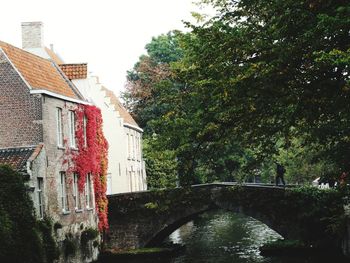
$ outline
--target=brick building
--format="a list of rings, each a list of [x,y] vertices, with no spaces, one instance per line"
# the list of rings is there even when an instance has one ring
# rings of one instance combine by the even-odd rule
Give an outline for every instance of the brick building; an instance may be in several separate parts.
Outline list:
[[[28,51],[41,57],[50,59],[56,62],[67,77],[83,95],[88,101],[101,109],[104,122],[103,130],[109,145],[109,154],[108,152],[109,164],[107,178],[107,194],[112,194],[147,190],[147,185],[145,165],[142,154],[142,135],[143,131],[123,106],[115,94],[100,83],[98,77],[92,76],[88,73],[87,63],[64,63],[63,59],[54,52],[53,48],[49,49],[44,46],[42,38],[43,34],[43,24],[39,22],[22,23],[22,34],[23,48]]]
[[[47,216],[52,219],[56,227],[56,239],[63,253],[65,240],[74,241],[79,249],[81,234],[86,229],[97,229],[98,222],[94,199],[92,181],[88,176],[84,194],[78,191],[76,174],[69,173],[69,162],[64,161],[67,157],[67,151],[78,151],[75,140],[75,118],[74,111],[79,105],[88,104],[80,93],[69,80],[55,62],[35,55],[6,43],[0,41],[0,163],[6,163],[29,177],[29,184],[36,211],[36,215],[40,218]],[[88,262],[96,259],[98,251],[91,241],[83,251],[78,249],[75,254],[70,257],[73,262]],[[66,260],[63,256],[60,259],[61,263]]]

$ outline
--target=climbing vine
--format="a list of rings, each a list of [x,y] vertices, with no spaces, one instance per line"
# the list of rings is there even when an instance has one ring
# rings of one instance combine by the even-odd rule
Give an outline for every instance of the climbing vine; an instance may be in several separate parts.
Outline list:
[[[73,168],[79,175],[78,184],[80,192],[84,191],[85,184],[87,175],[90,174],[92,178],[94,187],[96,210],[97,210],[99,220],[98,227],[100,231],[108,230],[108,222],[107,215],[108,201],[106,195],[106,184],[108,161],[107,157],[108,153],[108,144],[103,134],[102,127],[103,122],[100,109],[94,106],[84,105],[80,105],[76,112],[77,123],[76,136],[78,151],[72,152]]]

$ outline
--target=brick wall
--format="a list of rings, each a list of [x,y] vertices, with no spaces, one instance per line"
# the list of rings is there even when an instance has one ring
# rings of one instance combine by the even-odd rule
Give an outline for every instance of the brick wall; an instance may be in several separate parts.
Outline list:
[[[21,146],[36,145],[43,141],[42,124],[41,99],[41,95],[30,95],[29,89],[8,60],[0,48],[0,148],[15,147]]]

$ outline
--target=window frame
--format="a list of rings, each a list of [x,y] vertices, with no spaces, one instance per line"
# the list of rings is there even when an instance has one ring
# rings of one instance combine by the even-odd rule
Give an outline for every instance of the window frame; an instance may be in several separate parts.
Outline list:
[[[70,213],[69,206],[69,202],[67,190],[67,183],[66,172],[62,171],[60,173],[60,201],[63,215],[64,214]]]
[[[134,136],[135,135],[131,134],[131,147],[132,153],[131,151],[131,156],[134,161],[135,158],[135,141]]]
[[[84,114],[83,121],[83,126],[84,142],[84,147],[87,147],[88,143],[87,145],[87,121],[88,121],[86,116]]]
[[[44,217],[44,205],[43,188],[44,182],[42,177],[38,177],[37,180],[37,188],[38,208],[38,215],[39,219],[43,219]]]
[[[127,133],[127,150],[128,154],[126,155],[128,155],[128,159],[131,159],[131,137],[130,133]]]
[[[68,125],[69,129],[69,133],[70,147],[72,148],[76,148],[77,144],[76,146],[76,116],[74,111],[70,110],[69,111],[69,121]]]
[[[79,177],[78,173],[73,173],[73,197],[75,205],[75,211],[77,212],[82,211],[82,207],[81,196],[80,196],[78,183]]]
[[[94,208],[94,205],[92,192],[92,188],[91,173],[89,173],[86,175],[85,186],[85,206],[87,210],[90,210]]]
[[[63,147],[64,142],[63,137],[64,139],[63,126],[63,119],[62,108],[57,107],[56,110],[56,132],[57,146],[59,147]]]

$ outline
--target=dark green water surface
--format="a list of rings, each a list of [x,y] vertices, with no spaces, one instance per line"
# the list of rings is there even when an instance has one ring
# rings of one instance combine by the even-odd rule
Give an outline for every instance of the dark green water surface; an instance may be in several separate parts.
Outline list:
[[[318,263],[337,263],[341,261],[334,258],[327,259],[323,257],[296,257],[292,256],[284,257],[264,257],[259,254],[259,247],[267,242],[281,238],[277,233],[270,229],[265,225],[249,217],[225,211],[211,211],[201,215],[196,219],[184,225],[169,236],[168,241],[186,245],[186,251],[182,254],[174,258],[165,258],[157,260],[138,259],[118,262],[131,263],[145,263],[152,262],[156,263],[160,262],[169,263],[203,263],[207,262],[220,263]]]

